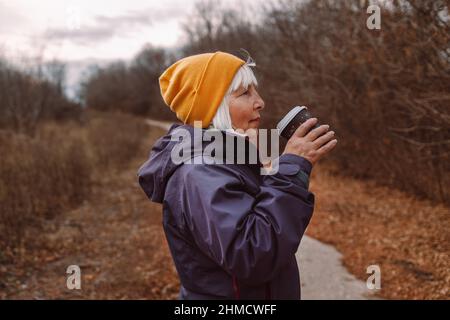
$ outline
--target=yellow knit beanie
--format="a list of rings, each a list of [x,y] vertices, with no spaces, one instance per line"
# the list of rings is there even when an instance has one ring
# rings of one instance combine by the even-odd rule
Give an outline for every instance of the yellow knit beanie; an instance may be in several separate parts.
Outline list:
[[[161,94],[165,102],[183,123],[193,125],[195,121],[202,121],[202,127],[206,128],[211,122],[237,71],[246,62],[236,56],[220,51],[213,53],[207,53],[190,56],[182,59],[176,62],[166,69],[159,78]]]

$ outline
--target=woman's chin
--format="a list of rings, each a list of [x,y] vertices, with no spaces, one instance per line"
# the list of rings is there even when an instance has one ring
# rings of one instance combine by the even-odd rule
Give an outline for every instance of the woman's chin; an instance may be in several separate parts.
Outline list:
[[[258,120],[254,120],[256,121],[250,121],[248,127],[249,128],[254,129],[258,129],[259,127],[260,121]]]

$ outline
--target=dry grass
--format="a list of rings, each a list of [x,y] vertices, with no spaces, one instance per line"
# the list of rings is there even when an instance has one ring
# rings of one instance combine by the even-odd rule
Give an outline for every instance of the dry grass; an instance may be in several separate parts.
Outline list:
[[[138,185],[136,177],[136,169],[145,159],[153,141],[162,132],[158,129],[151,129],[145,136],[149,141],[141,139],[141,146],[140,156],[120,168],[120,172],[103,174],[96,180],[91,189],[91,196],[80,206],[72,210],[68,210],[43,226],[43,231],[38,240],[43,244],[35,249],[22,260],[0,266],[0,298],[19,299],[166,299],[174,299],[178,296],[179,282],[161,226],[162,221],[161,206],[149,201]],[[82,290],[67,290],[66,285],[66,267],[73,264],[79,265],[82,271]]]
[[[148,132],[148,126],[140,119],[130,115],[124,114],[111,115],[107,117],[101,116],[101,112],[99,115],[92,117],[87,128],[87,137],[93,159],[94,165],[101,170],[108,169],[120,169],[141,151],[142,142]]]
[[[45,134],[32,138],[27,136],[4,133],[0,135],[0,145],[2,157],[0,159],[0,205],[2,209],[0,217],[1,240],[10,245],[18,245],[23,242],[28,230],[36,225],[38,221],[52,218],[64,208],[76,205],[88,194],[92,169],[90,161],[87,156],[82,134],[78,133],[63,137],[60,133],[56,135]]]
[[[43,224],[65,210],[79,206],[89,197],[94,180],[111,170],[120,169],[141,150],[142,140],[148,134],[148,129],[143,122],[129,115],[93,113],[88,116],[87,123],[83,126],[73,123],[62,124],[48,123],[40,127],[34,137],[6,131],[0,133],[0,199],[0,206],[2,210],[0,214],[0,262],[20,259],[24,251],[38,244],[35,238]]]

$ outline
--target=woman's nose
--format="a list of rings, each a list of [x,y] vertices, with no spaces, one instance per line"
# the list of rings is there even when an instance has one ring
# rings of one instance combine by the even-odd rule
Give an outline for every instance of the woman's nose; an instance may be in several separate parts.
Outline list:
[[[264,101],[260,98],[256,101],[256,110],[262,110],[265,106],[265,105]]]
[[[261,97],[257,92],[256,94],[257,98],[256,99],[255,106],[256,104],[256,110],[260,110],[264,108],[265,106],[264,100]]]

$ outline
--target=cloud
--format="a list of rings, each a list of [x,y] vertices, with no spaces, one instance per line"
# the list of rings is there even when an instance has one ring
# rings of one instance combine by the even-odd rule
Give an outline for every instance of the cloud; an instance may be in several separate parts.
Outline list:
[[[126,36],[135,33],[137,30],[150,27],[155,23],[177,18],[183,13],[180,8],[165,8],[163,9],[152,9],[128,11],[124,14],[113,16],[97,15],[92,19],[90,24],[86,24],[80,23],[80,28],[76,29],[71,29],[66,26],[63,28],[53,28],[46,30],[43,36],[44,40],[55,41],[68,39],[80,45],[87,45],[108,40],[115,36]]]
[[[110,38],[114,35],[115,31],[109,28],[101,26],[92,26],[88,27],[84,27],[78,30],[62,29],[50,29],[46,31],[43,37],[46,40],[55,41],[68,39],[81,45],[87,45],[93,42],[99,42],[104,41]]]
[[[143,24],[147,24],[151,22],[153,18],[153,14],[150,12],[129,12],[126,14],[112,17],[101,15],[96,16],[96,22],[100,24],[112,26],[119,25],[119,26],[123,25],[132,24],[138,25]]]

